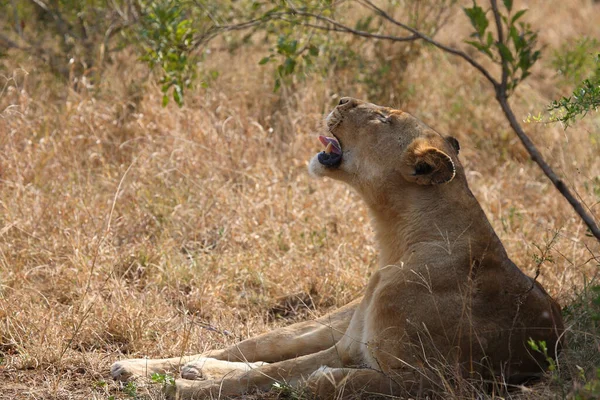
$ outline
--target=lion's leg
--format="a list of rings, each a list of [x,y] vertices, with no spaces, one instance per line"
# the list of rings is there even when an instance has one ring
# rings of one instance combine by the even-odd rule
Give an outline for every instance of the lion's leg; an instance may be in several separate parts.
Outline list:
[[[183,400],[214,398],[237,396],[256,389],[266,391],[270,390],[275,382],[282,382],[301,389],[305,388],[312,392],[315,398],[322,400],[367,398],[369,395],[402,396],[422,398],[433,395],[435,387],[440,385],[439,378],[430,372],[420,371],[393,371],[387,374],[371,369],[361,369],[343,368],[336,348],[333,347],[322,352],[259,367],[246,373],[232,373],[221,380],[203,381],[196,381],[181,379],[177,380],[175,386],[169,389],[168,396]]]
[[[272,363],[308,354],[315,353],[333,346],[344,334],[357,307],[362,299],[358,299],[338,309],[333,312],[315,320],[302,322],[268,332],[233,345],[225,349],[210,351],[203,356],[229,361],[242,361],[255,362],[260,361]]]
[[[192,355],[194,356],[177,357],[165,359],[128,359],[115,362],[111,367],[111,374],[114,379],[122,380],[126,380],[138,377],[150,377],[153,373],[163,374],[177,372],[182,364],[182,375],[185,375],[187,365],[194,366],[195,379],[219,379],[229,373],[236,371],[247,371],[265,364],[264,362],[234,362],[219,360],[201,355]]]
[[[267,364],[246,372],[235,372],[226,376],[221,380],[196,381],[183,379],[176,380],[175,393],[171,391],[170,395],[182,400],[197,399],[202,399],[221,396],[233,396],[240,395],[248,391],[257,389],[262,390],[270,390],[274,382],[285,382],[290,385],[298,386],[316,370],[323,365],[341,368],[341,361],[336,347],[332,346],[328,349],[315,353],[271,364]]]
[[[339,340],[347,328],[354,311],[360,302],[358,299],[331,313],[316,320],[303,322],[269,332],[246,340],[222,350],[215,350],[196,355],[163,359],[131,359],[118,361],[111,366],[111,374],[114,379],[126,380],[136,376],[150,376],[154,373],[165,373],[178,370],[181,365],[186,365],[182,370],[183,376],[188,379],[199,379],[203,377],[202,369],[205,365],[205,360],[209,358],[226,361],[245,362],[249,363],[260,362],[275,362],[317,352],[330,347]]]
[[[319,400],[338,399],[351,399],[364,398],[371,394],[394,396],[420,397],[429,393],[432,386],[430,377],[427,372],[407,371],[395,371],[385,375],[383,372],[370,369],[336,368],[322,367],[317,370],[307,379],[306,386]]]
[[[205,353],[201,356],[220,360],[244,362],[277,362],[321,351],[334,345],[346,331],[353,314],[361,299],[359,299],[327,315],[316,320],[303,322],[269,332],[246,340],[222,350],[216,350]],[[202,358],[190,361],[183,366],[181,375],[185,379],[191,380],[206,379],[206,374],[202,369],[206,367]]]

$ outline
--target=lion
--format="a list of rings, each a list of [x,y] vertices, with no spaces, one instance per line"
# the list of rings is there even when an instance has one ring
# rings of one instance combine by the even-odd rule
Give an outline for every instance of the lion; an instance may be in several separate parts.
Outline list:
[[[379,250],[379,268],[371,276],[363,297],[318,320],[302,322],[251,338],[231,347],[194,356],[157,360],[124,360],[111,365],[113,378],[121,379],[169,371],[182,365],[180,376],[170,393],[182,399],[238,396],[252,389],[269,390],[277,381],[311,390],[317,398],[355,398],[366,393],[401,396],[432,396],[444,390],[444,385],[452,384],[452,376],[504,385],[519,384],[543,375],[551,357],[556,358],[562,346],[564,327],[559,306],[537,281],[527,276],[512,262],[469,187],[458,154],[461,147],[455,138],[441,135],[409,113],[345,97],[326,118],[328,136],[318,137],[326,149],[313,157],[309,164],[310,174],[344,182],[354,188],[364,200],[371,214]],[[531,351],[530,342],[546,342],[547,354]]]

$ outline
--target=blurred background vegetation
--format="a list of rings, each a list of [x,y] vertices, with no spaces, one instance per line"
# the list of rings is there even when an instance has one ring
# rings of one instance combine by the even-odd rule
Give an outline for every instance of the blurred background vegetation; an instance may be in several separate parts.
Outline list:
[[[218,75],[218,71],[203,69],[203,61],[210,55],[209,42],[219,40],[229,52],[256,42],[268,43],[269,48],[259,64],[275,63],[274,88],[293,83],[292,76],[302,79],[315,73],[327,74],[333,69],[350,69],[356,73],[356,80],[372,88],[371,98],[375,101],[384,101],[394,95],[386,92],[385,78],[397,77],[423,45],[418,38],[398,35],[399,27],[369,6],[359,18],[349,10],[373,3],[359,0],[347,1],[319,0],[280,1],[268,0],[215,1],[207,0],[80,0],[2,0],[2,31],[0,35],[0,56],[6,56],[8,49],[17,49],[35,58],[59,78],[73,80],[82,85],[92,85],[101,77],[107,63],[114,62],[110,55],[128,48],[153,69],[164,94],[164,106],[171,97],[181,106],[184,91],[193,85],[206,86]],[[575,117],[598,107],[598,84],[600,72],[597,52],[599,47],[598,38],[584,36],[551,52],[553,66],[567,83],[581,85],[574,97],[586,97],[579,106],[569,106],[568,96],[552,104],[548,109],[563,112],[558,119],[568,124]],[[417,1],[384,1],[381,10],[393,10],[402,6],[402,23],[432,38],[447,23],[457,0]],[[506,28],[515,45],[528,46],[528,57],[515,59],[515,68],[526,68],[514,84],[528,76],[530,67],[537,61],[539,49],[535,49],[537,34],[520,21],[527,9],[513,10],[512,0],[503,0]],[[495,40],[489,27],[490,7],[474,3],[463,8],[475,30],[471,37],[463,40],[493,58],[489,48]],[[498,49],[498,56],[520,50],[507,48]],[[340,40],[340,33],[355,37],[349,40]],[[364,43],[369,40],[373,42],[367,52]],[[390,42],[394,44],[395,52],[389,52]]]

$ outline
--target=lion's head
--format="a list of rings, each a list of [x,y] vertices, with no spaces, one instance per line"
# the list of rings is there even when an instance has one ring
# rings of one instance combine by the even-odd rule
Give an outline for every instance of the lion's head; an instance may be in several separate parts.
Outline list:
[[[319,136],[320,140],[326,149],[314,156],[309,165],[309,170],[313,175],[328,177],[347,182],[361,192],[371,189],[376,186],[438,185],[450,182],[455,178],[458,172],[458,141],[451,137],[443,137],[413,116],[405,112],[364,102],[356,99],[345,97],[340,100],[339,105],[325,118],[329,136]]]

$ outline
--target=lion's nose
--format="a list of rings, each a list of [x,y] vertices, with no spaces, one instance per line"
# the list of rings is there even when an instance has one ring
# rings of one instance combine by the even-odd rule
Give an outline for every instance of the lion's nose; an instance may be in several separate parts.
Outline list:
[[[350,97],[342,97],[339,102],[339,104],[340,106],[348,103],[353,99]]]

